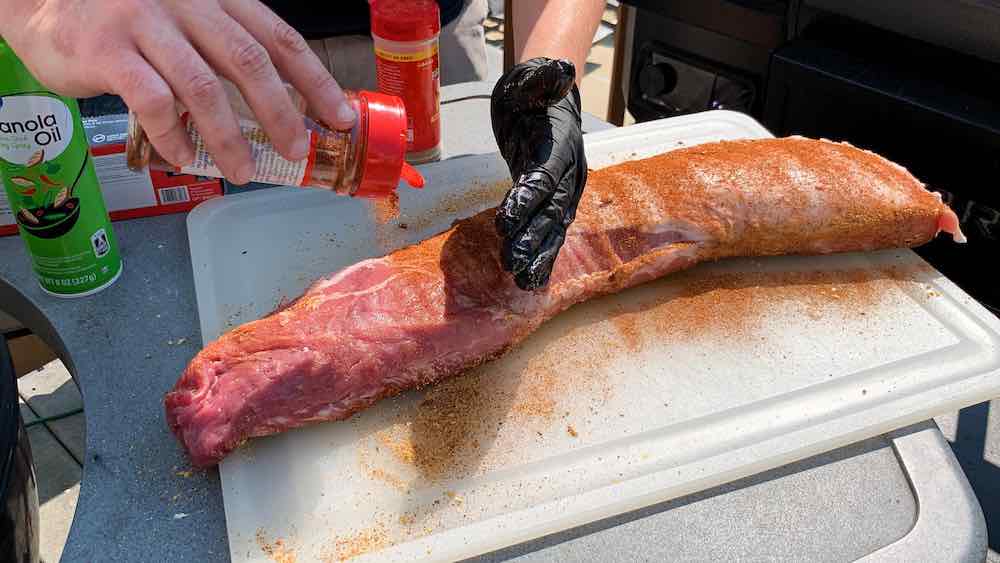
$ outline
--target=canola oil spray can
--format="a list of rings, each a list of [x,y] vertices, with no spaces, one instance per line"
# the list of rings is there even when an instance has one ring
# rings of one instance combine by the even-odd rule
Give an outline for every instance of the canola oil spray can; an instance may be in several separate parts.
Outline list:
[[[90,154],[76,99],[59,96],[47,90],[33,77],[4,40],[0,36],[0,177],[5,189],[7,205],[0,196],[0,213],[11,213],[27,246],[34,271],[43,290],[59,297],[78,297],[93,294],[112,284],[121,274],[122,262]]]

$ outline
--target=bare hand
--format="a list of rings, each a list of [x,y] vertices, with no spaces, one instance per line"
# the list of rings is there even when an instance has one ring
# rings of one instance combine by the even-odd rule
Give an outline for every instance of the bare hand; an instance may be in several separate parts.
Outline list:
[[[355,116],[341,89],[300,34],[256,0],[0,0],[0,32],[38,80],[58,93],[85,98],[103,93],[118,94],[137,115],[154,146],[165,159],[178,166],[192,162],[193,149],[175,108],[178,101],[186,107],[220,169],[232,183],[246,184],[255,170],[248,145],[240,134],[236,119],[216,72],[236,84],[281,155],[290,160],[304,159],[308,150],[303,122],[282,83],[282,77],[304,95],[312,113],[323,122],[340,129],[352,126]]]

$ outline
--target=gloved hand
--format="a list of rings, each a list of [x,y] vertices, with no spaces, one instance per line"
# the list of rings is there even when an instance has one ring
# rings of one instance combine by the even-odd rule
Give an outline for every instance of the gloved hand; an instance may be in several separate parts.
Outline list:
[[[575,85],[575,67],[570,61],[536,58],[517,65],[501,77],[492,94],[491,111],[493,130],[502,155],[507,163],[514,183],[496,214],[496,227],[502,239],[501,255],[503,267],[514,275],[515,282],[522,290],[535,290],[547,285],[556,258],[565,240],[567,229],[573,221],[587,178],[587,166],[581,128],[581,103],[579,91]]]

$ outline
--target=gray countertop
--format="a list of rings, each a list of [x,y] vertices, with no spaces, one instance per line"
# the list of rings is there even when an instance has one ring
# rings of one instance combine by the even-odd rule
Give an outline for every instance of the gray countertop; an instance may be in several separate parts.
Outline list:
[[[50,343],[66,362],[82,390],[87,424],[87,447],[78,507],[64,555],[65,561],[229,561],[221,488],[217,471],[194,471],[164,422],[162,400],[201,343],[184,214],[114,223],[126,267],[118,283],[89,299],[61,300],[44,295],[34,281],[22,242],[15,236],[0,239],[0,307]],[[675,559],[853,560],[907,536],[923,507],[891,437],[880,437],[772,471],[648,509],[484,556],[481,560],[652,560]],[[445,87],[443,114],[445,156],[495,151],[489,125],[487,85]],[[588,115],[584,129],[590,131],[610,127]]]

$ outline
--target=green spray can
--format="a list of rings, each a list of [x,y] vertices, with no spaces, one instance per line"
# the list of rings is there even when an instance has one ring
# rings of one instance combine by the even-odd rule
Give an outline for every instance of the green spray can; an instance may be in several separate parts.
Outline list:
[[[0,196],[0,213],[12,213],[29,251],[34,271],[43,290],[56,296],[75,297],[93,294],[112,284],[122,272],[122,262],[91,157],[76,100],[47,91],[29,72],[5,41],[0,37],[0,174],[6,193],[6,204]]]

